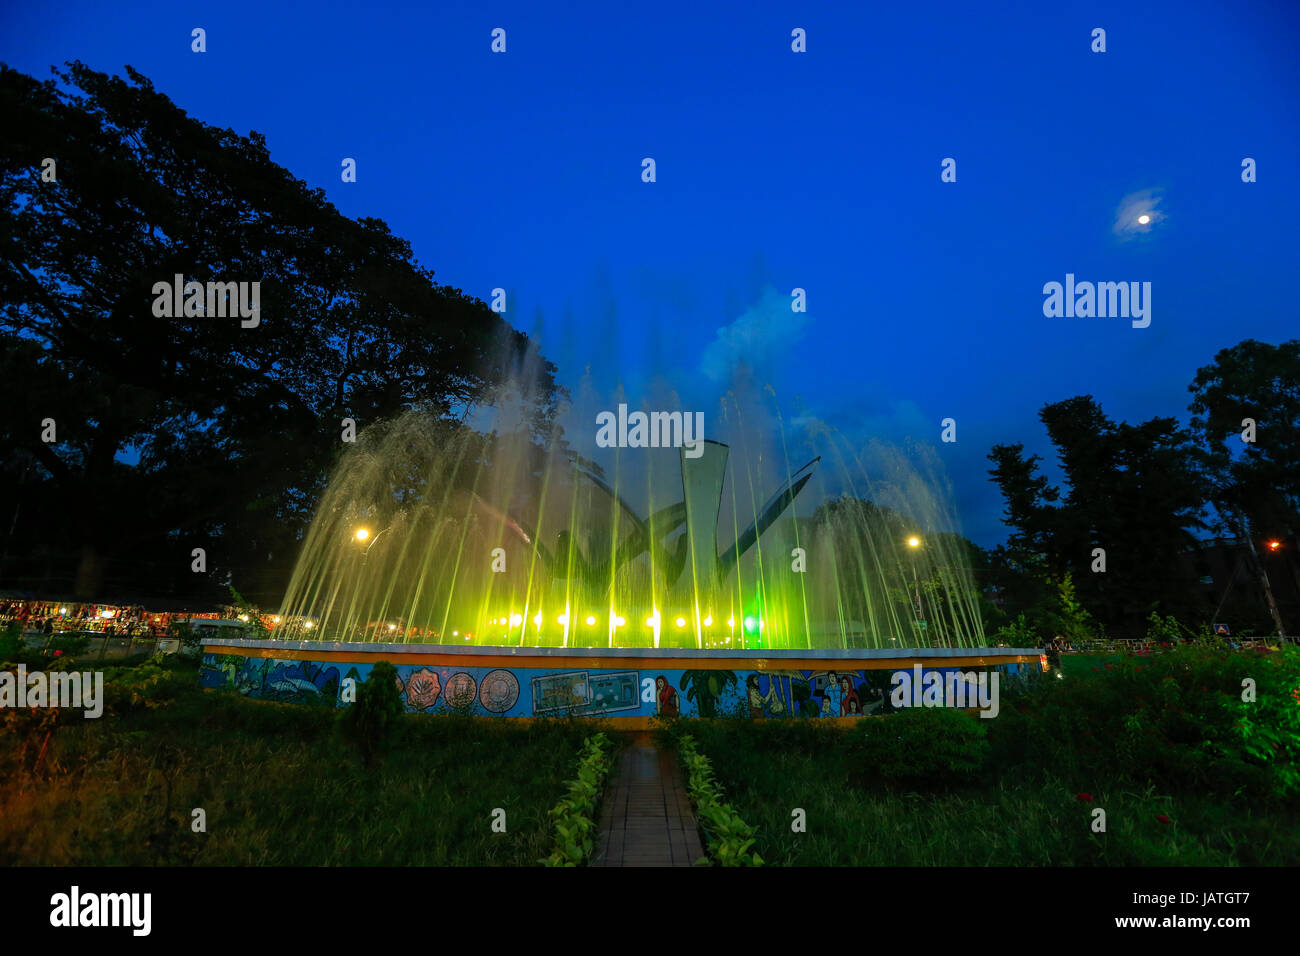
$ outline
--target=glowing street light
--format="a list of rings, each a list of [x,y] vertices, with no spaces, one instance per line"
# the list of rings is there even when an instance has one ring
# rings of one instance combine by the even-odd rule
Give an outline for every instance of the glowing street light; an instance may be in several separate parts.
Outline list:
[[[354,536],[356,541],[363,543],[369,539],[370,535],[370,530],[364,527],[356,529]]]

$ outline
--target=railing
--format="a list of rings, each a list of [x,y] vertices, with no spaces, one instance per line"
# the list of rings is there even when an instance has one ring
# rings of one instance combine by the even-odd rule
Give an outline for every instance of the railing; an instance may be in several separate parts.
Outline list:
[[[1063,653],[1144,653],[1158,652],[1176,645],[1171,642],[1165,642],[1142,639],[1117,640],[1106,640],[1075,642],[1065,649]],[[1219,639],[1222,645],[1234,649],[1250,649],[1258,647],[1276,646],[1280,644],[1300,644],[1300,635],[1289,635],[1280,637],[1276,635],[1238,637],[1224,636]]]

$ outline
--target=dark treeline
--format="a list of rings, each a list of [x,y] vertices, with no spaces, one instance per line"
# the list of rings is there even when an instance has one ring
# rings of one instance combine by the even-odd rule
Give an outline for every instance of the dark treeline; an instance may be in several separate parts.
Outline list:
[[[1174,618],[1188,634],[1218,620],[1262,634],[1276,631],[1279,616],[1290,634],[1300,631],[1300,563],[1297,558],[1300,506],[1300,340],[1273,346],[1248,339],[1219,353],[1191,382],[1190,427],[1166,417],[1135,424],[1112,421],[1092,396],[1081,396],[1045,405],[1038,414],[1056,451],[1064,483],[1058,488],[1040,473],[1038,456],[1025,457],[1023,444],[997,445],[990,452],[991,474],[1005,500],[1004,520],[1011,530],[1008,543],[979,557],[981,586],[1002,607],[991,614],[996,623],[1022,614],[1037,632],[1069,636],[1100,632],[1119,637],[1142,636],[1152,613]],[[1266,573],[1279,609],[1273,615],[1262,583]]]
[[[123,80],[74,63],[49,82],[0,66],[0,105],[7,128],[0,154],[4,226],[0,260],[0,511],[0,588],[106,601],[226,598],[228,580],[264,606],[278,603],[329,468],[341,450],[344,418],[363,426],[418,403],[452,421],[527,364],[539,422],[554,412],[554,367],[538,358],[531,342],[480,301],[434,282],[432,272],[416,264],[409,246],[378,219],[350,219],[270,159],[263,137],[214,128],[191,118],[132,69]],[[155,314],[155,283],[183,281],[260,283],[260,324],[246,328],[239,317]],[[207,573],[192,572],[194,548],[206,549]]]

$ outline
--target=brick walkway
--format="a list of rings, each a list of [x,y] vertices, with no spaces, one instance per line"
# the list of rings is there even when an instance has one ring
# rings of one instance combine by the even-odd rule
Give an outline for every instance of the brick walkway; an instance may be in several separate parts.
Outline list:
[[[690,866],[704,855],[683,777],[673,754],[659,751],[645,739],[623,749],[617,773],[608,788],[603,801],[601,844],[589,865],[612,867]]]

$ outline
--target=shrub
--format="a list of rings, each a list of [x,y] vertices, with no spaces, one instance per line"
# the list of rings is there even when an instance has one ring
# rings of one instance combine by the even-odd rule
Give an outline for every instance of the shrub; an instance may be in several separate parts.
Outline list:
[[[569,782],[567,794],[549,812],[555,831],[555,848],[550,857],[542,862],[547,866],[577,866],[585,863],[595,848],[596,813],[607,774],[611,765],[610,740],[605,733],[596,733],[585,740],[579,761],[577,779]]]
[[[1066,680],[1041,682],[1003,711],[990,730],[998,768],[1027,764],[1073,780],[1085,791],[1092,779],[1119,777],[1135,784],[1153,783],[1170,787],[1188,786],[1229,795],[1283,796],[1300,792],[1300,708],[1293,694],[1300,686],[1300,647],[1261,653],[1236,652],[1187,643],[1161,655],[1131,655]],[[1243,679],[1256,681],[1257,701],[1241,701]]]
[[[1009,647],[1019,647],[1028,648],[1041,646],[1042,642],[1039,636],[1027,622],[1024,613],[1017,615],[1016,620],[1004,625],[996,631],[993,637],[995,643],[1005,645]]]
[[[706,836],[706,846],[714,860],[722,866],[762,866],[763,859],[750,849],[755,843],[755,828],[747,824],[733,808],[722,800],[723,789],[716,783],[709,760],[697,750],[694,738],[687,734],[679,737],[677,741],[678,753],[687,772],[687,787]]]
[[[104,712],[117,716],[168,707],[181,695],[193,690],[193,673],[180,672],[156,662],[146,660],[135,666],[115,666],[104,670]]]
[[[919,707],[903,709],[885,719],[865,719],[853,730],[851,749],[855,765],[870,778],[875,777],[897,782],[964,782],[979,773],[987,763],[990,750],[983,721],[960,710],[943,707]]]
[[[66,632],[51,637],[45,649],[48,655],[53,656],[58,652],[62,652],[59,656],[75,657],[86,651],[90,643],[90,637],[84,634]]]
[[[368,679],[357,687],[356,700],[339,715],[341,731],[359,750],[364,765],[368,770],[378,765],[384,751],[390,746],[404,711],[402,699],[397,688],[397,670],[391,662],[381,661],[374,664]]]

